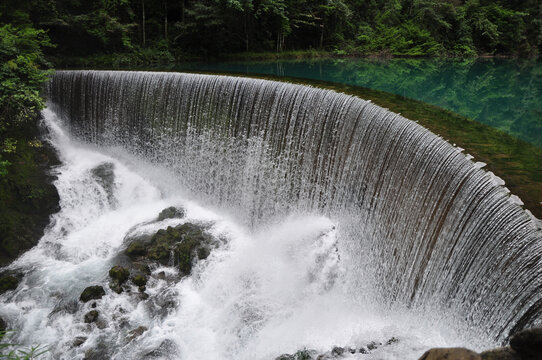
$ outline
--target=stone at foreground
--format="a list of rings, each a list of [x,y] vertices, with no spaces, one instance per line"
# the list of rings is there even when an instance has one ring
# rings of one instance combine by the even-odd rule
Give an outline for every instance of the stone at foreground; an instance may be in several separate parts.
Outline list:
[[[91,300],[95,300],[100,299],[105,295],[105,292],[102,286],[97,285],[95,286],[90,286],[86,288],[85,289],[80,296],[80,301],[85,302],[85,303]]]
[[[482,352],[480,356],[482,360],[522,360],[520,356],[512,349],[509,347],[502,347],[500,348],[494,349]]]
[[[516,351],[522,358],[527,359],[539,360],[542,359],[542,327],[534,328],[528,329],[521,331],[513,336],[510,341],[510,345],[512,349]]]
[[[482,358],[476,353],[470,350],[463,348],[435,348],[427,351],[419,360],[481,360]]]

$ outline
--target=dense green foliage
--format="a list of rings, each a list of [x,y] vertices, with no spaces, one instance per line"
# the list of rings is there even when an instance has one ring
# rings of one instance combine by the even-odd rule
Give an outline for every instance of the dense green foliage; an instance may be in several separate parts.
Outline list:
[[[141,64],[169,62],[173,59],[185,59],[192,56],[211,57],[232,53],[295,50],[323,49],[338,55],[359,54],[399,55],[406,56],[469,56],[478,54],[537,55],[542,48],[542,3],[538,0],[161,0],[109,0],[91,1],[69,0],[4,0],[0,6],[0,22],[33,26],[47,31],[58,48],[49,54],[56,56],[58,64],[68,64],[67,58],[93,58],[89,63],[131,66]]]

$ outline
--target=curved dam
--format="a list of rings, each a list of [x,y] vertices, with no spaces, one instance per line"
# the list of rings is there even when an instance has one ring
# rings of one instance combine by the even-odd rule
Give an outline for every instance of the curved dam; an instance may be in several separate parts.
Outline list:
[[[266,263],[270,272],[276,270],[278,288],[290,280],[304,256],[296,257],[289,268],[276,268],[278,247],[286,254],[296,253],[296,240],[284,245],[285,238],[296,238],[302,226],[294,220],[285,231],[281,224],[293,216],[324,216],[329,221],[332,232],[337,256],[327,253],[325,263],[320,252],[310,281],[319,283],[315,295],[341,285],[348,301],[391,314],[411,313],[432,323],[447,324],[467,346],[478,347],[504,342],[512,332],[542,323],[542,233],[534,219],[520,207],[494,175],[486,171],[460,150],[414,122],[364,100],[331,91],[279,82],[222,76],[150,72],[84,71],[57,71],[47,85],[48,107],[58,118],[55,124],[83,145],[118,152],[131,159],[126,166],[129,170],[145,163],[142,177],[167,178],[154,170],[156,166],[169,174],[169,185],[206,208],[224,212],[244,229],[279,229],[283,240],[264,241],[253,250],[261,260],[240,260]],[[272,322],[265,313],[283,311],[271,303],[258,307],[258,296],[273,298],[273,286],[264,292],[253,277],[241,289],[251,288],[249,311],[243,308],[242,325],[219,359],[256,345],[250,339],[263,337]],[[344,323],[355,323],[358,333],[365,321],[352,315]],[[266,278],[258,264],[248,272]],[[315,345],[305,339],[298,348]],[[99,242],[110,233],[92,236]],[[179,305],[190,307],[192,296]],[[298,298],[317,297],[303,292]],[[215,272],[215,280],[228,269]],[[398,328],[411,326],[398,320]],[[342,271],[329,270],[339,263]],[[189,351],[185,358],[199,358]],[[286,290],[276,301],[288,296]],[[183,348],[182,339],[174,343]],[[80,254],[77,261],[87,261]],[[126,177],[124,184],[135,180]],[[377,358],[396,358],[391,355]]]

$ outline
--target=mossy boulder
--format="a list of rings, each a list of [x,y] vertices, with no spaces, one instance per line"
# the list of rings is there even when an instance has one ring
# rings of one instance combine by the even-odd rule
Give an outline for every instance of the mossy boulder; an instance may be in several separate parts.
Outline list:
[[[157,221],[162,221],[166,219],[176,218],[180,218],[184,217],[184,210],[180,208],[174,207],[173,206],[165,209],[160,212],[158,216]]]
[[[140,240],[135,240],[129,244],[125,252],[131,259],[136,258],[140,256],[143,256],[147,254],[147,248],[144,243]]]
[[[85,303],[91,300],[95,300],[100,299],[105,295],[105,291],[102,286],[96,285],[94,286],[90,286],[84,289],[84,290],[81,294],[79,300]]]
[[[122,284],[126,281],[128,280],[130,274],[129,270],[119,265],[112,267],[109,271],[109,276],[115,281],[120,284]]]
[[[138,274],[134,276],[131,279],[134,284],[139,287],[143,287],[147,284],[148,278],[143,274]]]
[[[194,260],[197,259],[204,259],[208,257],[210,253],[210,238],[204,234],[202,227],[196,225],[191,223],[186,223],[176,227],[169,227],[165,230],[160,230],[152,237],[151,244],[148,249],[147,256],[149,259],[154,260],[164,265],[169,264],[171,260],[178,265],[180,271],[185,275],[190,274]]]

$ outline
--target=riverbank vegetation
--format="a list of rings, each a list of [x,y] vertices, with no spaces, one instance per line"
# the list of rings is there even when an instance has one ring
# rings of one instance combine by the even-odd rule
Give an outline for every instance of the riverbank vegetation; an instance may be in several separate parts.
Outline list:
[[[265,56],[274,57],[283,52],[297,57],[318,56],[380,55],[387,56],[474,56],[478,55],[537,56],[542,48],[542,4],[537,0],[201,0],[158,1],[130,0],[77,1],[73,0],[4,0],[0,6],[0,21],[18,26],[31,26],[47,32],[57,47],[47,52],[57,66],[92,64],[129,66],[191,59],[230,58]]]
[[[49,222],[49,216],[58,209],[58,194],[51,182],[52,178],[48,175],[50,165],[57,161],[54,152],[39,140],[40,134],[38,123],[39,112],[45,104],[41,94],[41,88],[51,72],[46,70],[49,65],[44,56],[43,49],[52,46],[45,31],[26,26],[2,25],[0,29],[0,197],[0,266],[7,264],[25,250],[35,245],[41,236],[45,227]]]

